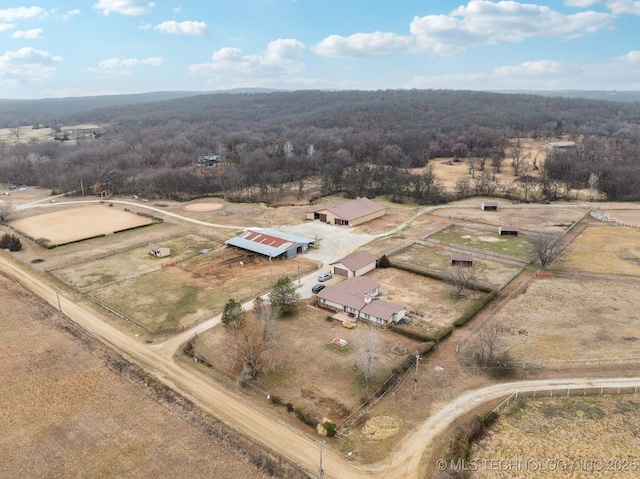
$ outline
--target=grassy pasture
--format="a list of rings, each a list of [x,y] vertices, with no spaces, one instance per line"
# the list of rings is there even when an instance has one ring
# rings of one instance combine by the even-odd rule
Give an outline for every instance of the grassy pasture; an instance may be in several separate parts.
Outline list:
[[[603,274],[616,274],[630,276],[640,276],[640,230],[614,226],[593,226],[586,229],[571,245],[566,253],[557,265],[558,269]]]
[[[397,261],[420,267],[436,270],[446,276],[451,268],[450,262],[451,256],[451,252],[431,247],[416,243],[398,252],[390,257],[393,261]],[[499,286],[520,269],[519,267],[484,259],[474,258],[474,263],[479,273],[478,279],[497,287]]]
[[[496,228],[495,232],[452,225],[437,233],[429,237],[429,239],[452,245],[458,245],[483,251],[488,253],[492,253],[505,255],[520,259],[525,262],[530,260],[531,255],[529,246],[526,239],[522,236],[500,236]]]
[[[496,314],[494,320],[505,326],[508,332],[503,339],[515,361],[576,360],[588,360],[606,358],[640,358],[640,323],[637,314],[640,309],[639,281],[629,280],[583,278],[573,276],[568,278],[556,277],[535,279],[525,293],[516,297]]]
[[[266,292],[270,289],[270,266],[268,260],[256,257],[254,261],[246,261],[242,267],[238,260],[228,264],[229,254],[235,254],[225,247],[211,253],[194,257],[190,260],[172,267],[147,273],[93,290],[90,294],[157,334],[165,334],[180,331],[221,312],[229,297],[240,301],[246,301]],[[298,260],[276,260],[272,264],[274,282],[280,275],[287,275],[293,279],[297,278],[298,268]],[[316,263],[303,258],[300,261],[300,274],[304,275],[316,269]],[[218,260],[219,268],[214,271],[206,272],[215,265],[211,255]]]
[[[480,479],[509,479],[515,477],[524,479],[546,477],[564,477],[568,478],[597,477],[634,478],[638,476],[637,452],[640,448],[640,417],[637,413],[640,403],[638,396],[620,396],[614,397],[588,396],[545,399],[524,399],[512,403],[501,415],[485,436],[471,447],[471,459],[477,461],[479,467],[472,477]],[[570,461],[563,464],[573,465],[565,470],[514,470],[497,470],[482,466],[487,462],[499,460],[514,461],[518,459],[525,463],[530,460],[540,460],[547,467],[546,461]]]

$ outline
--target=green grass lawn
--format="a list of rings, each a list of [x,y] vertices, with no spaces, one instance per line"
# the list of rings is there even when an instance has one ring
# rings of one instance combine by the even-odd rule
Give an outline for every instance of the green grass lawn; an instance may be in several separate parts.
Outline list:
[[[429,237],[429,239],[484,251],[509,256],[527,261],[530,259],[531,252],[527,240],[522,236],[498,236],[497,227],[495,232],[480,230],[458,226],[451,226]]]

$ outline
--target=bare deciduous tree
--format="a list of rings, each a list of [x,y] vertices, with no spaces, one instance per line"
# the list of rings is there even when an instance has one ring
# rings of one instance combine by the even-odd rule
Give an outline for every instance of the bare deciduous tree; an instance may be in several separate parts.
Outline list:
[[[555,235],[539,233],[527,238],[533,253],[540,262],[543,269],[546,269],[546,267],[560,256],[561,250],[559,243],[559,239]]]
[[[494,376],[503,376],[509,374],[513,369],[513,365],[508,348],[504,345],[503,338],[507,331],[503,326],[497,323],[491,323],[481,329],[478,335],[474,341],[470,350],[473,362],[482,369],[487,369]]]
[[[377,360],[380,346],[380,327],[374,323],[369,323],[365,329],[364,333],[359,331],[357,348],[358,346],[358,357],[357,355],[359,366],[361,367],[366,381],[370,380],[375,368],[375,361]]]
[[[477,290],[479,278],[483,268],[475,264],[470,266],[460,265],[461,264],[451,266],[447,276],[448,281],[455,287],[454,296],[459,297],[464,297],[464,289]]]
[[[274,322],[278,312],[273,309],[269,303],[263,300],[255,300],[254,309],[242,321],[231,323],[228,327],[228,332],[230,336],[230,344],[237,361],[243,366],[239,378],[242,382],[257,378],[263,366],[263,360],[264,354],[276,345],[276,332],[274,326]]]
[[[7,221],[11,215],[12,215],[15,210],[13,206],[10,203],[4,202],[0,200],[0,223]]]

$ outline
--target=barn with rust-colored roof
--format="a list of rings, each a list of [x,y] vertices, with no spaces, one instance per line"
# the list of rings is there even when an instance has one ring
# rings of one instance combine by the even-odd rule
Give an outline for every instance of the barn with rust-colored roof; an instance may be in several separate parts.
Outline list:
[[[299,254],[303,254],[308,252],[309,245],[315,243],[315,240],[293,234],[265,228],[249,228],[238,236],[230,239],[225,242],[227,246],[238,248],[273,258],[279,257],[284,258],[290,258]]]
[[[351,226],[355,226],[385,215],[387,211],[385,207],[365,197],[357,199],[329,205],[323,206],[307,213],[306,217],[310,220],[318,220],[330,224]]]

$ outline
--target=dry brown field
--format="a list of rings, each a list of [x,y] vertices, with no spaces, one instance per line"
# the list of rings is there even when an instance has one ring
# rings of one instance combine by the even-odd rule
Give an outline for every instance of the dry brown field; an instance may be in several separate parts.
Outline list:
[[[566,253],[559,262],[557,268],[563,271],[576,271],[589,273],[640,276],[640,230],[626,227],[612,226],[602,226],[597,225],[586,228],[576,240],[571,244]]]
[[[49,244],[55,246],[100,236],[108,235],[122,231],[152,224],[152,219],[133,214],[116,208],[103,205],[92,205],[67,209],[18,219],[11,222],[12,227],[33,239],[44,239]]]
[[[524,479],[536,479],[544,477],[581,478],[638,478],[640,466],[638,455],[640,448],[640,417],[637,413],[640,403],[638,396],[593,396],[545,399],[530,399],[517,401],[506,409],[485,437],[471,447],[471,460],[476,461],[477,469],[470,477],[480,479],[510,479],[516,477]],[[500,467],[499,460],[504,460],[504,467]],[[528,463],[531,470],[525,470]]]
[[[0,474],[6,478],[83,477],[153,478],[166,477],[255,479],[269,477],[250,462],[252,457],[263,452],[251,450],[255,446],[209,416],[203,414],[178,398],[172,400],[148,379],[125,366],[123,372],[117,373],[121,359],[58,318],[57,314],[14,283],[0,276],[0,381],[2,385],[0,396]]]
[[[557,360],[586,360],[632,358],[640,361],[640,321],[637,314],[640,309],[640,281],[632,278],[625,280],[613,277],[582,277],[577,274],[566,277],[539,278],[532,281],[525,292],[519,295],[497,313],[493,320],[504,326],[508,332],[503,338],[515,360],[530,362]]]

